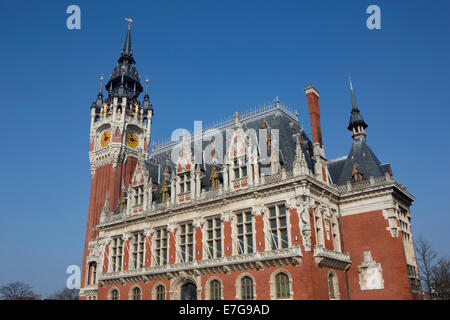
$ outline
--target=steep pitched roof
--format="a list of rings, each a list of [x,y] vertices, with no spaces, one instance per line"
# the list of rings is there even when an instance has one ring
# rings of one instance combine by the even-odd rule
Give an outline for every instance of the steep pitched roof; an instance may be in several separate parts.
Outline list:
[[[263,126],[263,122],[265,122],[268,130],[279,129],[279,159],[283,168],[289,171],[293,169],[293,161],[295,156],[296,144],[299,135],[302,135],[302,148],[309,168],[314,172],[314,164],[312,159],[307,150],[312,150],[312,141],[304,134],[303,129],[299,122],[290,115],[280,108],[276,108],[267,112],[242,120],[242,128],[246,131],[253,128],[256,132],[258,144],[259,142],[258,132]],[[173,148],[178,144],[174,143],[164,147],[156,148],[150,155],[146,163],[152,176],[153,183],[158,183],[158,176],[160,182],[158,188],[158,194],[164,178],[164,166],[169,163],[175,169],[171,159],[171,153]],[[208,190],[212,187],[210,177],[212,168],[212,164],[201,163],[200,170],[204,173],[201,179],[201,187]],[[233,124],[218,128],[223,138],[223,145],[222,156],[225,155],[227,129],[233,129]],[[265,165],[260,164],[260,170],[266,174],[270,171],[270,163]],[[202,141],[202,150],[205,150],[210,141]],[[194,142],[190,141],[191,153],[194,154]],[[222,168],[222,164],[216,164],[216,169],[220,171]],[[220,181],[223,181],[222,173],[219,172]],[[273,151],[269,148],[268,152]]]
[[[352,145],[348,156],[333,160],[328,163],[328,168],[334,184],[341,185],[346,184],[347,181],[352,181],[352,173],[355,163],[356,163],[364,179],[367,179],[373,175],[374,178],[384,176],[386,172],[390,172],[390,164],[381,164],[377,157],[370,147],[369,147],[364,138],[356,138]]]

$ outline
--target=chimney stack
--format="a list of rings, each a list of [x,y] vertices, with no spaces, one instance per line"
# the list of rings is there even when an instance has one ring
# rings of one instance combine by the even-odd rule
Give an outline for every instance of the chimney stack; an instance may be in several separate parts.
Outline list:
[[[313,140],[313,143],[319,142],[321,148],[322,146],[322,137],[320,120],[319,97],[319,92],[313,85],[308,85],[305,89],[305,93],[307,97],[308,104],[311,123]]]

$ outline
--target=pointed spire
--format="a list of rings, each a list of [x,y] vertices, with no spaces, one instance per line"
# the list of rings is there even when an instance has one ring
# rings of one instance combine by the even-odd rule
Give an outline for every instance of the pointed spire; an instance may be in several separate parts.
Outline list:
[[[352,105],[352,110],[357,110],[356,99],[354,93],[353,87],[352,84],[351,77],[349,74],[349,80],[351,93]]]
[[[146,90],[144,98],[142,105],[143,109],[144,109],[144,113],[147,111],[151,111],[152,115],[153,113],[153,108],[149,98],[148,92],[148,88],[149,80],[147,75],[146,82]]]
[[[353,87],[352,83],[351,78],[349,75],[349,80],[351,95],[352,103],[352,107],[350,120],[347,129],[352,132],[352,136],[354,139],[359,136],[366,137],[365,130],[368,126],[365,122],[357,106]]]
[[[101,81],[99,92],[98,97],[103,97],[103,82],[104,80],[103,73],[100,78],[100,83]]]
[[[128,24],[128,28],[126,38],[123,47],[121,55],[123,56],[127,56],[132,57],[133,51],[132,53],[131,36],[130,24]]]

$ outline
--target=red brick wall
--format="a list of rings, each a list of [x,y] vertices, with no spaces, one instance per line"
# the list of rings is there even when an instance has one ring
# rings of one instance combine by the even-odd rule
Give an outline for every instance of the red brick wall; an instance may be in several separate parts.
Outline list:
[[[273,272],[279,270],[283,270],[288,272],[292,278],[293,299],[298,300],[318,299],[325,300],[329,300],[328,285],[328,276],[329,268],[315,267],[311,253],[306,253],[301,265],[296,266],[292,265],[288,265],[276,267],[266,267],[262,270],[251,269],[244,271],[234,271],[228,274],[222,273],[207,274],[201,276],[202,293],[198,298],[204,299],[210,292],[205,292],[206,288],[206,282],[212,277],[219,278],[223,286],[222,295],[225,300],[234,300],[236,297],[236,285],[239,278],[243,273],[251,274],[255,280],[256,284],[256,298],[259,300],[270,300],[270,278]],[[98,299],[103,300],[107,299],[108,293],[114,286],[120,291],[120,300],[127,300],[131,289],[135,283],[125,285],[119,284],[100,287],[98,293]],[[142,290],[142,298],[150,301],[153,287],[160,282],[164,283],[166,287],[167,299],[169,299],[168,291],[171,290],[169,280],[165,279],[161,280],[151,280],[146,283],[142,282],[138,283]],[[347,299],[344,272],[339,270],[334,270],[338,278],[341,299]]]
[[[110,208],[112,211],[118,206],[121,189],[121,178],[125,183],[127,189],[138,160],[133,157],[128,157],[126,164],[127,165],[119,164],[117,169],[114,169],[112,164],[110,164],[97,168],[92,179],[87,222],[86,230],[84,254],[83,261],[82,270],[81,287],[84,287],[86,272],[86,267],[85,262],[88,255],[88,243],[91,241],[96,239],[98,235],[98,231],[96,227],[99,222],[100,215],[104,205],[106,197],[108,191]]]
[[[401,237],[392,237],[390,231],[386,230],[388,226],[388,221],[384,218],[381,210],[377,210],[342,217],[342,225],[344,240],[345,250],[350,253],[352,264],[348,272],[351,299],[409,299],[413,298],[410,288],[405,256]],[[384,289],[370,290],[361,290],[359,284],[358,267],[363,261],[363,251],[370,251],[373,260],[381,265],[384,284]]]

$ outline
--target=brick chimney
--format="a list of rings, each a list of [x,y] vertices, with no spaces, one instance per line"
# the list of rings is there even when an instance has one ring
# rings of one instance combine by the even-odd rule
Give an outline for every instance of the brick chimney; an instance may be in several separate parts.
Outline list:
[[[319,92],[313,85],[308,85],[305,89],[305,93],[307,97],[308,104],[312,130],[313,143],[319,142],[321,148],[322,146],[322,137],[320,120],[319,97]]]

